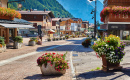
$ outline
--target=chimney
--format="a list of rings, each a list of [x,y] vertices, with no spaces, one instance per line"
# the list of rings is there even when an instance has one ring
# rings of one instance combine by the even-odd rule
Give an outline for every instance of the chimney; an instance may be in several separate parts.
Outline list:
[[[32,9],[30,9],[30,12],[34,10]]]
[[[47,9],[44,9],[44,13],[46,10]]]

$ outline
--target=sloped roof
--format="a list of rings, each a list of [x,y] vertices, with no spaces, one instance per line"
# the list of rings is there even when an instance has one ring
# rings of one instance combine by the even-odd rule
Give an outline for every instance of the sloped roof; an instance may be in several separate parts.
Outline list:
[[[0,23],[5,23],[18,24],[32,24],[32,23],[27,21],[23,19],[14,18],[14,20],[6,20],[0,19]]]
[[[53,19],[55,17],[53,13],[51,12],[53,11],[19,11],[19,13],[24,14],[37,14],[46,15],[49,14]]]
[[[61,18],[61,21],[65,21],[71,19],[69,18]]]
[[[61,18],[52,18],[52,21],[57,21],[61,20]]]

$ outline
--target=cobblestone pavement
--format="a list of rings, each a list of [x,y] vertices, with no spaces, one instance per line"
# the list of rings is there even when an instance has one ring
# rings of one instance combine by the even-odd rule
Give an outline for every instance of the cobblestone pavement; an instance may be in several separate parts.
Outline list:
[[[129,60],[130,56],[130,46],[126,46],[125,50],[126,52],[126,54],[123,61],[121,62],[121,66],[123,66],[123,69],[120,71],[114,71],[112,70],[108,72],[104,72],[101,70],[95,70],[98,68],[102,69],[101,68],[102,64],[102,60],[96,57],[96,55],[94,51],[90,48],[85,48],[82,46],[80,46],[76,49],[79,49],[75,52],[73,52],[73,62],[75,69],[76,76],[77,80],[130,80],[130,58]]]
[[[67,53],[66,59],[69,60],[69,64],[70,62],[70,52],[75,48],[80,45],[81,41],[84,38],[76,38],[74,39],[64,40],[60,41],[44,42],[43,45],[37,45],[32,47],[30,46],[25,46],[20,49],[8,49],[6,52],[0,53],[1,57],[0,55],[0,62],[4,61],[2,60],[7,60],[11,58],[15,58],[15,57],[23,55],[30,54],[30,53],[35,51],[38,52],[38,53],[25,57],[17,59],[7,64],[0,66],[0,80],[22,80],[26,79],[31,80],[72,80],[71,68],[67,70],[65,74],[61,76],[45,76],[41,75],[41,73],[40,69],[37,65],[36,61],[38,57],[42,55],[43,53],[48,52],[53,52],[55,51],[57,53],[65,53],[67,51],[68,55]],[[59,46],[59,47],[57,47],[53,49],[53,48],[52,49],[49,47],[55,47],[55,46]],[[41,50],[47,50],[42,52],[40,52],[42,51]],[[50,48],[50,50],[48,50],[45,49],[47,49]],[[64,43],[68,43],[70,44],[67,44]],[[60,46],[58,45],[63,45],[62,46]],[[68,42],[73,42],[71,43]],[[65,44],[64,45],[61,44]],[[5,62],[6,64],[6,61]]]

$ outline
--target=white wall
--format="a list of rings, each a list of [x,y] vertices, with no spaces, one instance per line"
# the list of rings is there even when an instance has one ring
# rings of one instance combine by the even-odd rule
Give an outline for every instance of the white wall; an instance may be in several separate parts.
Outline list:
[[[60,30],[65,30],[65,26],[60,26]]]
[[[71,23],[71,30],[74,31],[78,31],[78,30],[77,27],[78,29],[78,24],[76,23]]]

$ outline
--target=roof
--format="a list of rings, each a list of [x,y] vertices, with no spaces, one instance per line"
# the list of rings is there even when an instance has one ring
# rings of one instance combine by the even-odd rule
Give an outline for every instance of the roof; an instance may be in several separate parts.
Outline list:
[[[88,24],[90,22],[88,21],[82,21],[83,24]]]
[[[48,14],[52,11],[19,11],[19,13],[24,14]]]
[[[69,18],[61,18],[61,21],[65,21],[71,19]]]
[[[35,14],[46,15],[49,14],[53,19],[55,17],[53,13],[51,12],[53,11],[19,11],[19,13],[24,14]]]
[[[34,27],[30,25],[20,24],[16,24],[4,23],[0,23],[0,25],[6,28],[34,28]]]
[[[130,22],[109,22],[107,23],[103,23],[106,24],[130,24]]]
[[[61,18],[52,18],[52,21],[57,21],[61,20]]]
[[[83,20],[81,18],[70,18],[74,21]]]
[[[27,21],[23,19],[14,18],[14,20],[6,20],[0,19],[0,23],[4,23],[17,24],[32,24],[32,23]]]

